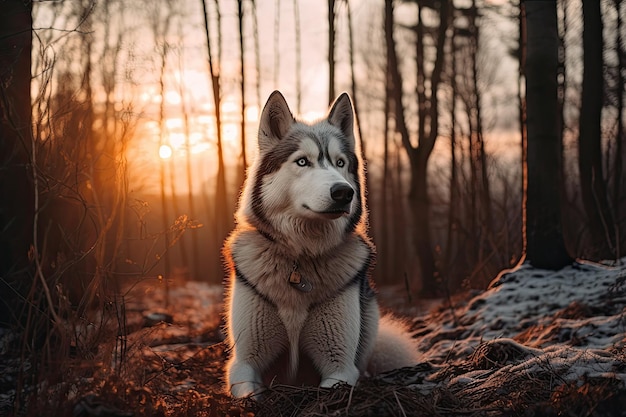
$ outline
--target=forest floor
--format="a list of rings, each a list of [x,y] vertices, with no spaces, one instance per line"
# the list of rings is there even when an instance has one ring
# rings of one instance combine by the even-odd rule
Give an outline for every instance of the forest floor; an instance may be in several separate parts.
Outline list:
[[[56,373],[64,376],[20,391],[15,389],[15,370],[24,364],[4,353],[0,362],[0,414],[11,411],[19,395],[24,408],[18,415],[76,416],[349,416],[626,416],[626,259],[622,259],[619,267],[578,262],[557,272],[534,269],[527,265],[497,276],[486,291],[469,293],[430,305],[407,304],[405,295],[400,289],[381,288],[381,303],[407,316],[422,358],[418,364],[375,377],[363,378],[355,388],[346,385],[333,388],[271,386],[260,401],[234,400],[223,391],[224,364],[228,356],[221,331],[222,288],[194,281],[182,282],[167,289],[146,281],[135,286],[124,299],[126,335],[118,337],[94,351],[89,360],[83,358],[66,364]],[[6,332],[0,332],[0,343],[8,337]]]

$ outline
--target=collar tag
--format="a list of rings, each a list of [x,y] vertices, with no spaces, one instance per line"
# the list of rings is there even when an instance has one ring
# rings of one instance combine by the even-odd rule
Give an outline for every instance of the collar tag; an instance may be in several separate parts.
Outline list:
[[[292,272],[290,273],[289,280],[290,285],[298,290],[306,293],[310,292],[313,288],[311,283],[303,277],[299,272],[297,263],[295,263]]]

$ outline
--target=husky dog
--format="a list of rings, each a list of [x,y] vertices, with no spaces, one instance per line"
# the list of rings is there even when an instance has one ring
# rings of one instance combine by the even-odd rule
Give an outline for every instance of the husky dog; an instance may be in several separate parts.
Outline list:
[[[295,121],[282,94],[276,90],[269,98],[262,112],[258,135],[258,157],[249,170],[236,215],[236,227],[224,246],[223,254],[229,274],[226,327],[231,354],[227,367],[227,388],[234,397],[256,395],[272,382],[295,384],[318,384],[323,387],[330,387],[339,382],[354,385],[362,373],[372,374],[416,363],[416,350],[410,338],[399,323],[386,317],[379,320],[379,309],[369,275],[374,261],[374,248],[366,233],[367,225],[363,169],[353,131],[353,111],[350,97],[345,93],[338,97],[325,119],[313,124]]]

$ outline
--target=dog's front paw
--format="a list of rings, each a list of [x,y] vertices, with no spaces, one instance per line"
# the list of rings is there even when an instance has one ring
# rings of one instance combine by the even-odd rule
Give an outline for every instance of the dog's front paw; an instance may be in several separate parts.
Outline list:
[[[260,392],[264,390],[261,377],[254,366],[250,362],[242,361],[238,361],[234,358],[227,367],[227,374],[228,388],[232,396],[236,398],[252,397],[257,399]]]
[[[253,399],[259,399],[261,393],[264,389],[263,385],[258,383],[248,382],[240,382],[238,383],[233,383],[230,387],[230,392],[233,397],[237,398],[241,398],[250,397]]]
[[[359,376],[359,372],[356,367],[353,367],[324,376],[319,387],[328,388],[332,387],[338,383],[346,383],[353,386],[355,385],[357,381]]]

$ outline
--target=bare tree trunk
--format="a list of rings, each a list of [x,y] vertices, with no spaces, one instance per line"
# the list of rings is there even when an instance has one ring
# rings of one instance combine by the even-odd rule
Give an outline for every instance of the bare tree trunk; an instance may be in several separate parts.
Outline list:
[[[246,157],[246,137],[245,133],[246,123],[245,111],[246,105],[245,94],[246,90],[245,85],[245,57],[244,38],[243,34],[244,30],[244,21],[243,0],[237,0],[238,10],[239,36],[240,58],[240,85],[241,115],[240,113],[241,121],[240,129],[241,139],[240,145],[241,147],[241,163],[242,165],[240,173],[240,181],[237,183],[242,183],[245,176],[245,172],[248,165]]]
[[[183,118],[183,125],[185,141],[186,155],[186,159],[185,163],[187,182],[187,201],[189,212],[189,219],[196,221],[195,201],[193,193],[192,154],[191,139],[190,140],[191,132],[189,118],[189,110],[187,107],[184,77],[181,77],[178,86],[179,94],[181,101],[181,110]],[[192,230],[191,237],[191,259],[185,256],[188,261],[187,267],[189,271],[189,275],[190,279],[197,279],[200,275],[200,267],[199,262],[200,258],[198,240],[198,233]],[[182,51],[179,55],[179,70],[182,75],[184,70]],[[179,25],[179,35],[182,40],[183,34],[183,28]],[[186,239],[183,237],[181,243]]]
[[[328,102],[331,103],[335,100],[336,96],[335,89],[335,34],[336,36],[335,27],[335,0],[328,0],[328,55],[329,73],[328,96]]]
[[[474,96],[473,110],[475,122],[475,135],[477,146],[477,162],[479,166],[480,184],[480,228],[481,226],[480,237],[481,241],[479,245],[481,251],[477,260],[482,261],[484,247],[487,243],[488,234],[492,233],[492,222],[491,197],[488,173],[487,168],[486,154],[482,128],[481,93],[478,82],[478,69],[479,29],[476,21],[478,14],[478,9],[476,5],[476,0],[472,1],[470,25],[472,58],[472,85],[474,92]]]
[[[430,78],[430,95],[427,102],[425,93],[426,81],[424,69],[424,58],[421,32],[421,11],[418,23],[416,42],[418,77],[418,87],[417,85],[419,117],[418,126],[419,143],[416,147],[412,145],[404,115],[402,79],[399,69],[393,33],[394,24],[392,0],[385,0],[385,35],[390,67],[389,71],[392,78],[394,90],[394,106],[396,118],[396,128],[400,134],[411,165],[411,186],[409,196],[416,228],[415,233],[415,243],[420,265],[422,284],[421,294],[427,298],[439,295],[438,273],[433,252],[429,222],[430,206],[427,187],[427,164],[435,143],[439,128],[437,95],[442,74],[446,36],[450,16],[449,3],[445,1],[441,3],[440,14],[440,24],[437,30],[437,38],[435,42],[436,53]],[[428,123],[428,132],[426,132],[426,119]]]
[[[626,50],[623,49],[624,41],[622,36],[623,22],[621,11],[621,0],[615,0],[615,5],[617,18],[616,27],[616,52],[621,61],[618,65],[617,78],[617,109],[617,120],[616,145],[614,167],[613,200],[613,209],[615,213],[620,213],[620,200],[622,196],[623,162],[624,153],[623,146],[626,136],[624,133],[624,88],[626,81],[624,78],[624,63],[622,63],[621,58],[626,56]],[[616,255],[619,257],[623,256],[620,237],[622,236],[619,223],[617,229],[620,235],[616,237]]]
[[[215,218],[213,219],[214,231],[214,238],[213,242],[219,246],[229,231],[232,227],[232,211],[229,196],[227,195],[222,131],[221,110],[221,95],[220,72],[214,61],[212,47],[210,32],[210,22],[206,5],[206,0],[202,0],[202,4],[204,12],[204,25],[207,44],[209,70],[211,78],[216,124],[217,148],[217,171],[215,201]],[[222,48],[221,29],[221,16],[219,6],[219,1],[215,0],[217,20],[218,45],[217,56],[217,62],[221,64],[221,52]]]
[[[456,228],[457,219],[458,189],[458,179],[456,153],[456,102],[457,96],[456,73],[456,50],[454,36],[450,40],[451,49],[450,54],[451,59],[450,72],[450,85],[451,89],[450,110],[450,150],[451,154],[450,165],[449,202],[447,233],[445,255],[446,279],[449,280],[451,270],[454,247],[454,231]]]
[[[396,254],[396,259],[405,261],[401,264],[400,262],[393,262],[389,267],[391,273],[391,277],[399,277],[403,275],[407,278],[407,285],[409,285],[407,275],[408,268],[414,266],[411,262],[406,260],[413,258],[412,250],[409,249],[409,238],[406,233],[408,222],[409,224],[408,214],[404,203],[406,195],[402,176],[404,171],[401,155],[402,145],[397,143],[392,133],[390,145],[394,145],[394,153],[389,155],[395,157],[394,165],[390,167],[391,180],[392,190],[389,197],[394,223],[394,227],[387,236],[391,253]],[[402,240],[397,240],[398,235],[402,237]],[[395,175],[391,170],[395,166]],[[393,107],[393,101],[389,104]]]
[[[32,28],[31,2],[11,0],[3,3],[0,19],[0,61],[0,171],[0,193],[3,197],[0,201],[0,266],[0,312],[0,323],[12,327],[16,309],[12,309],[22,298],[19,294],[29,285],[28,278],[31,272],[31,263],[28,259],[29,250],[33,241],[34,194],[32,171],[29,167],[32,142],[31,119],[31,62]]]
[[[175,217],[179,216],[181,212],[178,199],[179,198],[177,189],[176,178],[176,174],[175,170],[176,162],[173,154],[171,158],[168,161],[169,184],[170,188],[170,195],[172,202],[172,206]],[[180,250],[181,264],[185,267],[189,267],[189,259],[186,241],[184,238],[181,238],[178,243],[178,247]],[[168,243],[171,245],[171,241]]]
[[[255,83],[256,89],[256,94],[257,104],[259,108],[262,104],[261,91],[261,72],[260,53],[259,38],[258,21],[258,17],[256,5],[256,0],[251,0],[252,8],[253,21],[254,41],[255,57],[256,77]]]
[[[166,159],[160,158],[160,169],[159,173],[160,177],[161,215],[162,226],[164,233],[164,261],[165,305],[167,309],[169,302],[169,287],[168,282],[170,278],[171,270],[169,246],[170,247],[169,233],[167,231],[169,227],[169,218],[166,188]],[[160,45],[162,49],[160,51],[159,92],[161,99],[159,103],[159,146],[170,146],[165,139],[165,79],[164,81],[167,58],[168,48],[168,44],[163,40]],[[158,39],[159,33],[155,22],[153,29],[155,38],[155,42],[158,46]],[[169,18],[165,18],[166,26],[162,33],[165,37],[168,31]]]
[[[424,25],[422,13],[422,7],[418,6],[418,10],[417,23],[415,27],[415,52],[416,74],[416,87],[415,85],[418,109],[418,138],[421,139],[426,137],[426,122],[427,114],[425,109],[427,104],[426,93],[426,75],[424,65]]]
[[[559,25],[557,21],[559,41],[559,54],[557,78],[557,89],[559,124],[559,136],[563,138],[565,126],[564,125],[564,115],[565,97],[567,89],[567,76],[565,64],[566,46],[565,37],[568,31],[568,1],[557,1],[557,7],[560,3],[561,9],[560,15],[563,17]]]
[[[348,23],[349,40],[349,53],[351,76],[352,98],[356,122],[356,127],[359,139],[362,145],[362,152],[364,156],[366,153],[366,144],[363,139],[361,125],[359,118],[360,115],[358,103],[357,86],[354,57],[355,52],[353,32],[352,17],[349,0],[345,0],[346,3]]]
[[[298,0],[293,0],[293,6],[295,34],[296,60],[296,110],[297,114],[301,114],[302,91],[301,70],[301,37],[300,16],[298,4]]]
[[[99,67],[104,93],[104,114],[102,114],[102,129],[93,130],[94,108],[94,99],[91,95],[91,78],[92,64],[89,62],[85,76],[90,80],[84,87],[88,95],[84,102],[86,115],[84,127],[85,134],[93,145],[92,155],[101,155],[92,159],[91,168],[91,190],[94,200],[99,202],[95,205],[100,237],[95,252],[97,265],[102,267],[96,269],[95,278],[92,283],[100,289],[106,289],[115,275],[116,266],[114,262],[119,245],[115,229],[123,223],[123,208],[121,204],[124,199],[119,173],[123,142],[119,140],[122,123],[116,115],[115,102],[115,90],[119,67],[118,62],[123,35],[123,31],[118,31],[116,36],[111,36],[111,23],[113,19],[111,4],[107,2],[103,7],[100,17],[104,27],[104,41],[99,61],[92,65]],[[85,5],[86,20],[88,24],[93,18],[90,6]],[[95,291],[88,291],[86,295],[94,300]],[[87,45],[90,50],[94,40],[88,38]],[[92,304],[90,299],[85,305]],[[90,54],[87,59],[93,59]]]
[[[381,181],[380,208],[379,214],[376,218],[380,219],[376,224],[378,231],[377,246],[379,246],[379,252],[388,255],[380,257],[380,270],[385,280],[392,275],[390,264],[391,254],[396,252],[391,247],[392,238],[390,239],[391,234],[396,232],[395,223],[398,218],[394,215],[389,217],[389,203],[390,179],[394,181],[390,169],[390,158],[389,145],[393,137],[393,133],[390,126],[392,93],[392,82],[389,76],[389,54],[387,51],[387,67],[385,79],[384,114],[383,141],[383,169]],[[391,220],[391,227],[387,227],[388,219]]]
[[[451,14],[452,1],[442,1],[439,10],[439,26],[436,31],[435,54],[433,66],[429,79],[429,91],[428,106],[418,107],[420,124],[420,129],[428,120],[428,133],[422,130],[413,164],[411,197],[414,203],[414,216],[417,227],[417,245],[423,272],[424,285],[421,293],[426,296],[436,296],[440,295],[439,273],[435,261],[431,239],[431,234],[429,225],[430,205],[427,188],[428,178],[427,164],[439,133],[439,120],[438,93],[443,71],[445,54],[445,47]],[[426,83],[417,88],[425,91]],[[412,145],[404,142],[405,148]],[[423,62],[419,67],[424,70]],[[423,53],[420,59],[424,58]],[[425,82],[425,73],[423,77]]]
[[[385,19],[384,24],[385,40],[387,59],[387,65],[386,69],[388,82],[387,89],[389,104],[389,110],[393,111],[395,122],[395,131],[400,134],[402,144],[410,159],[412,168],[416,150],[412,147],[406,147],[406,142],[410,143],[409,133],[404,114],[404,106],[402,101],[403,81],[399,68],[397,56],[395,48],[394,31],[393,0],[385,0],[385,7],[384,11]],[[429,265],[427,254],[424,262],[418,247],[417,254],[419,259],[422,281],[434,275],[434,258]],[[398,185],[398,192],[395,197],[398,198],[400,194],[402,181],[401,178],[399,155],[397,155],[397,171],[396,181]],[[428,267],[432,265],[432,270]]]
[[[581,98],[579,150],[579,168],[581,187],[581,192],[592,240],[591,245],[593,249],[591,255],[597,258],[604,259],[615,257],[615,241],[613,217],[609,209],[607,189],[602,166],[601,133],[601,116],[603,101],[604,84],[603,77],[603,49],[602,22],[600,6],[600,2],[596,0],[583,0],[583,61],[584,65]]]
[[[479,190],[478,169],[479,161],[477,157],[476,128],[471,112],[471,105],[466,102],[465,108],[469,130],[468,139],[470,178],[470,188],[469,192],[470,206],[470,223],[469,227],[470,233],[473,239],[480,235],[479,208],[478,199],[479,201]],[[469,249],[472,258],[471,263],[478,263],[480,251],[480,242],[478,242]]]
[[[527,45],[525,62],[527,115],[527,168],[528,176],[526,205],[527,205],[527,259],[534,267],[557,270],[570,263],[571,259],[566,250],[562,234],[561,205],[562,191],[559,187],[562,175],[561,156],[562,152],[558,126],[559,121],[557,89],[558,44],[556,5],[555,1],[527,1],[523,3],[523,17],[527,33]]]
[[[518,260],[518,264],[524,261],[527,251],[527,229],[528,231],[527,222],[528,171],[527,156],[528,152],[526,104],[525,94],[522,94],[522,84],[525,80],[526,42],[527,37],[526,30],[526,22],[522,0],[520,0],[518,16],[519,22],[518,48],[517,52],[518,70],[517,95],[519,106],[519,114],[518,112],[521,143],[521,147],[520,151],[521,157],[521,179],[522,201],[521,213],[522,215],[522,253]],[[561,116],[562,119],[562,112],[560,112]]]

